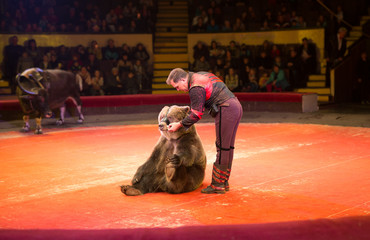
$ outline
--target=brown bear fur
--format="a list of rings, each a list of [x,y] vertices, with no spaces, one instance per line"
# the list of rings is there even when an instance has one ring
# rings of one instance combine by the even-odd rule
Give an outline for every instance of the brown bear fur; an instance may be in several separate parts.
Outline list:
[[[178,122],[185,118],[190,110],[188,106],[182,107],[174,105],[170,107],[166,106],[162,109],[158,117],[159,127],[161,135],[150,157],[144,164],[139,167],[132,180],[132,185],[127,185],[121,186],[121,191],[128,196],[132,196],[155,192],[182,193],[192,191],[198,188],[202,183],[204,178],[206,165],[206,156],[200,139],[193,124],[188,130],[182,127],[177,132],[168,132],[168,124],[174,122]]]

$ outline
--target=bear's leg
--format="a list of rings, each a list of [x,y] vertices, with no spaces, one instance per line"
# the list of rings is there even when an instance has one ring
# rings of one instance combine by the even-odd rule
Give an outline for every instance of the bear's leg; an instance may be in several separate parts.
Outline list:
[[[176,168],[173,166],[169,164],[167,164],[165,168],[165,174],[167,182],[171,182],[171,181],[174,177],[176,172]]]
[[[170,164],[167,164],[165,170],[165,174],[166,180],[164,184],[164,186],[160,187],[165,191],[171,193],[182,193],[187,180],[186,168],[183,166],[175,167]]]
[[[204,179],[204,170],[199,166],[186,167],[184,166],[180,166],[175,169],[173,168],[166,168],[166,182],[163,188],[166,192],[173,193],[180,193],[189,192],[194,190],[198,188],[202,183]],[[169,174],[171,178],[167,177],[167,174]]]
[[[169,183],[174,177],[176,172],[176,170],[180,165],[180,160],[178,156],[177,155],[173,155],[173,157],[169,158],[166,159],[165,173],[166,179]]]
[[[119,187],[121,187],[121,192],[128,196],[135,196],[144,194],[140,191],[140,190],[133,187],[134,186],[127,185],[123,185]]]

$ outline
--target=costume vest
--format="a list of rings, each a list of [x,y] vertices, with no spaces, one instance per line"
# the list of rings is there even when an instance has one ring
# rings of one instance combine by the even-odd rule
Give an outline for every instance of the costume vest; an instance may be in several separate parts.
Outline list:
[[[199,74],[207,77],[208,78],[197,79],[193,78],[193,72],[189,72],[189,93],[192,87],[201,87],[205,89],[206,91],[206,96],[205,107],[206,109],[210,109],[214,107],[214,106],[218,106],[225,102],[226,101],[231,98],[234,98],[235,96],[228,88],[223,81],[213,74],[208,72],[197,72],[197,74]]]

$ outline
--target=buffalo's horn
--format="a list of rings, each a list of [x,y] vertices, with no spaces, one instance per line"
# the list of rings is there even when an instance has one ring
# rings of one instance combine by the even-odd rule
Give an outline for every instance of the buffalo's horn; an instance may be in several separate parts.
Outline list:
[[[18,74],[17,79],[17,81],[18,85],[22,91],[28,94],[33,95],[38,95],[40,88],[34,81],[32,81],[26,77],[21,75],[19,76]]]

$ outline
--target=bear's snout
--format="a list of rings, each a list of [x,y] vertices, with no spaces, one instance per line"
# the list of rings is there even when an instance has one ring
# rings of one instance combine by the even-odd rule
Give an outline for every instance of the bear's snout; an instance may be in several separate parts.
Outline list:
[[[167,131],[167,124],[163,122],[160,122],[158,126],[160,131]]]

